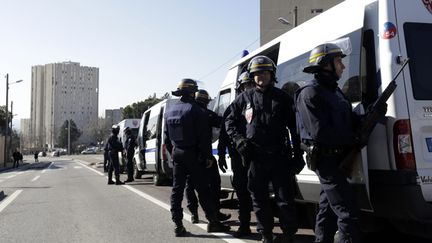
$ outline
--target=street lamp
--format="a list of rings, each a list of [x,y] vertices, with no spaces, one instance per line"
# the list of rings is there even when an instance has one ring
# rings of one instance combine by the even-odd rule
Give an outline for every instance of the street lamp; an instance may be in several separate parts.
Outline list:
[[[291,12],[290,10],[290,13],[293,13],[293,24],[294,22],[293,27],[296,27],[298,24],[298,8],[299,7],[295,6],[293,11]],[[288,25],[292,25],[288,20],[283,17],[279,17],[278,20],[280,22],[283,24]]]
[[[14,84],[22,82],[24,80],[18,80],[9,84],[9,74],[6,74],[6,113],[6,117],[5,119],[6,123],[5,128],[6,126],[5,133],[4,152],[4,167],[8,166],[7,165],[8,153],[9,152],[7,149],[7,136],[9,132],[9,123],[8,100],[8,94],[9,86],[10,84]]]
[[[291,23],[286,19],[282,17],[279,17],[278,20],[280,23],[287,25],[291,25]]]

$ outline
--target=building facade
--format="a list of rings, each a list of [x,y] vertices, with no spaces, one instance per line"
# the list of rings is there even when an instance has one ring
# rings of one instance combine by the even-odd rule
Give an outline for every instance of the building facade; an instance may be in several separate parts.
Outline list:
[[[31,127],[29,118],[25,118],[20,120],[20,132],[19,134],[20,138],[20,142],[21,150],[25,148],[30,148],[31,146],[31,139],[30,134],[31,136],[30,127]]]
[[[106,109],[105,112],[105,126],[109,128],[111,128],[112,125],[117,124],[122,120],[122,116],[123,108],[119,108],[121,109]]]
[[[261,46],[289,30],[339,3],[344,0],[260,0],[260,44]],[[277,19],[283,18],[289,22],[282,23]]]
[[[55,147],[58,143],[58,139],[62,125],[69,119],[73,120],[82,134],[79,139],[79,143],[87,143],[92,142],[91,129],[96,126],[98,118],[99,75],[99,69],[95,67],[80,66],[79,62],[68,62],[56,63],[33,66],[32,71],[30,132],[32,137],[32,147],[45,148],[49,149]]]

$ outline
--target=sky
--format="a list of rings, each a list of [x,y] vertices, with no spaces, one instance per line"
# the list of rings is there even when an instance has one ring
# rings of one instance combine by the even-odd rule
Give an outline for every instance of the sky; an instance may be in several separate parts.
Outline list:
[[[13,101],[14,124],[19,123],[18,119],[30,118],[31,90],[31,66],[69,61],[78,62],[83,66],[99,67],[99,116],[104,116],[105,109],[116,109],[144,100],[155,93],[157,97],[176,89],[177,85],[182,78],[191,78],[200,80],[201,88],[205,89],[214,97],[225,76],[230,65],[240,58],[244,49],[251,51],[259,47],[259,0],[222,0],[214,1],[192,0],[73,0],[18,0],[14,1],[0,0],[1,19],[0,24],[0,105],[4,106],[6,102],[6,82],[5,75],[9,72],[9,84],[22,78],[23,82],[9,85],[9,104]]]

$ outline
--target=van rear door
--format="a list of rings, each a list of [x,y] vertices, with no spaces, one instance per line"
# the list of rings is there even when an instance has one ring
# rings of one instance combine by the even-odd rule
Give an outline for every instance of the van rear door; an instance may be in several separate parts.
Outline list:
[[[430,40],[432,40],[432,1],[427,0],[417,1],[395,0],[394,3],[397,31],[396,36],[399,42],[401,57],[410,57],[409,68],[405,69],[403,73],[405,84],[405,89],[409,119],[408,128],[410,125],[412,138],[405,150],[408,154],[412,151],[413,158],[418,175],[418,181],[421,186],[423,195],[426,201],[432,202],[432,86],[430,74],[430,68],[432,53],[432,49],[430,45]],[[398,165],[397,158],[395,163]]]

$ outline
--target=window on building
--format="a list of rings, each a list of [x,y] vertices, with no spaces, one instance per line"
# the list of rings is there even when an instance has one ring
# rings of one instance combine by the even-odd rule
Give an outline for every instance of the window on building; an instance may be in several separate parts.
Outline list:
[[[311,14],[319,14],[323,12],[323,9],[311,9]]]

